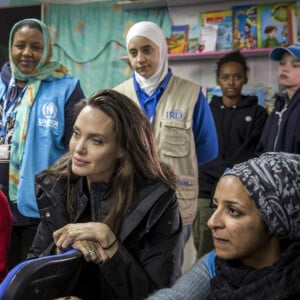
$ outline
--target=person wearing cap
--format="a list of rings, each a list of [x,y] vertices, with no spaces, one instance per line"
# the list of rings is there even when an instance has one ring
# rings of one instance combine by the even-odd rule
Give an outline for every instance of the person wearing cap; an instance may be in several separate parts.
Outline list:
[[[275,97],[274,108],[267,120],[260,140],[257,146],[256,153],[258,155],[264,152],[275,151],[280,151],[300,154],[300,70],[300,44],[296,43],[287,47],[277,47],[270,51],[270,58],[275,61],[279,61],[278,70],[278,82],[282,91],[282,92],[276,94]]]
[[[132,77],[114,88],[131,98],[146,113],[152,124],[154,130],[156,142],[161,159],[172,167],[178,177],[179,188],[177,192],[183,224],[183,247],[191,233],[197,207],[198,193],[198,167],[215,158],[218,152],[218,144],[216,131],[213,118],[209,107],[200,85],[174,75],[168,65],[168,52],[166,38],[161,28],[155,23],[144,21],[134,24],[129,30],[126,37],[126,44],[129,62],[133,70]]]
[[[213,198],[215,210],[208,223],[213,235],[215,250],[202,258],[169,289],[163,289],[150,296],[147,300],[182,300],[245,299],[262,299],[266,300],[283,299],[300,299],[300,158],[299,154],[279,152],[269,152],[236,165],[225,172],[218,182]]]

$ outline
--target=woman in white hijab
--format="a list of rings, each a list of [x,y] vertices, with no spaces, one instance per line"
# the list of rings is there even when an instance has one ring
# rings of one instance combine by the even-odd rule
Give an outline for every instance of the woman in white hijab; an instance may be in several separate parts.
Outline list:
[[[134,71],[136,80],[141,88],[149,95],[153,93],[158,86],[160,82],[164,79],[168,72],[168,51],[165,37],[162,30],[155,24],[149,21],[145,21],[136,24],[132,26],[127,35],[126,40],[126,46],[129,50],[129,43],[136,37],[143,37],[150,40],[152,42],[158,47],[159,55],[159,63],[156,70],[153,74],[148,77],[139,74],[139,71]]]
[[[126,42],[129,62],[133,71],[132,78],[118,85],[115,89],[125,94],[138,104],[147,115],[152,123],[160,156],[162,160],[172,166],[178,178],[179,189],[177,193],[183,222],[183,248],[190,235],[197,206],[198,192],[198,167],[216,157],[218,148],[216,132],[213,119],[207,102],[200,85],[174,75],[168,65],[168,50],[165,36],[162,30],[157,24],[144,20],[133,25],[127,33]]]

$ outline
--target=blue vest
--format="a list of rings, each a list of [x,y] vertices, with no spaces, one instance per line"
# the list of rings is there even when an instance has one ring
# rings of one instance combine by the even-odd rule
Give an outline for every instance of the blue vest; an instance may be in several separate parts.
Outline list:
[[[34,185],[35,175],[40,171],[47,168],[62,156],[67,150],[63,143],[63,139],[65,128],[64,113],[65,115],[65,105],[78,83],[78,79],[71,77],[66,77],[50,81],[43,81],[41,84],[30,113],[26,139],[23,152],[20,171],[20,182],[18,188],[17,204],[19,210],[23,215],[28,217],[39,218],[38,208],[36,202]],[[0,82],[0,94],[6,89]]]

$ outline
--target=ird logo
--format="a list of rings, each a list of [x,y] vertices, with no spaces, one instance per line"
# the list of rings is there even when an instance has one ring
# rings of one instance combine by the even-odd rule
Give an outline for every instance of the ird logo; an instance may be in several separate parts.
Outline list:
[[[166,114],[167,119],[171,119],[182,120],[184,115],[182,111],[178,110],[173,110],[171,111],[167,111]]]

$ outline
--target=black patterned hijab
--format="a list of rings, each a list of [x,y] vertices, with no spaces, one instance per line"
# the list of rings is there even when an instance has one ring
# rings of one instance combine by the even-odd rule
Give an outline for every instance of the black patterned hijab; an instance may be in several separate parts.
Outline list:
[[[231,169],[225,172],[223,176],[230,175],[237,176],[241,181],[245,187],[250,197],[255,203],[271,233],[277,236],[281,239],[294,240],[300,238],[300,155],[280,152],[269,152],[261,155],[260,157],[251,159],[247,161],[236,165]]]

